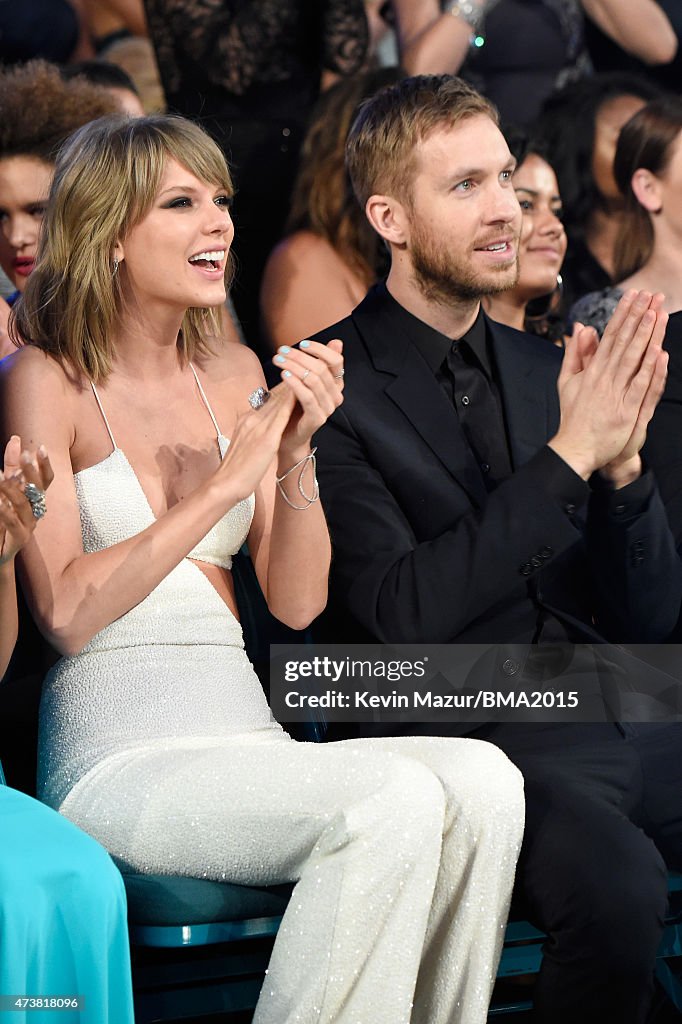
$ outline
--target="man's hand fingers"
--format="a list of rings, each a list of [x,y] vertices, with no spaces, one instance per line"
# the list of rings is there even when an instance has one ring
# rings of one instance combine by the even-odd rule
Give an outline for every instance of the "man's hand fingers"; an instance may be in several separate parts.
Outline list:
[[[604,357],[610,352],[615,339],[629,314],[637,296],[638,292],[633,289],[628,289],[620,299],[615,311],[610,318],[603,333],[600,347]]]

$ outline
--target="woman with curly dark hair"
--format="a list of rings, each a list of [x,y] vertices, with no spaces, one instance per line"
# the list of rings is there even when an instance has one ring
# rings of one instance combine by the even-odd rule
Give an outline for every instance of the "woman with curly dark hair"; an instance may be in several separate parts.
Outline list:
[[[16,289],[9,301],[10,305],[23,290],[34,265],[38,241],[57,151],[63,142],[79,127],[91,120],[119,110],[116,100],[103,88],[93,86],[81,80],[64,81],[58,68],[43,61],[34,61],[25,65],[3,70],[0,74],[0,234],[0,265]],[[0,300],[0,358],[12,350],[6,331],[9,310],[4,300]]]

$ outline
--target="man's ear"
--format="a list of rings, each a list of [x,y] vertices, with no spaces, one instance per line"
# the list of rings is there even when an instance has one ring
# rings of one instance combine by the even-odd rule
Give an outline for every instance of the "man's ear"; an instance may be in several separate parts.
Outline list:
[[[409,219],[405,205],[394,198],[383,195],[373,195],[366,201],[365,212],[370,224],[380,236],[393,245],[402,246],[409,240]]]
[[[634,173],[631,180],[632,191],[640,204],[650,213],[659,213],[662,208],[662,199],[660,179],[648,169],[638,168]]]

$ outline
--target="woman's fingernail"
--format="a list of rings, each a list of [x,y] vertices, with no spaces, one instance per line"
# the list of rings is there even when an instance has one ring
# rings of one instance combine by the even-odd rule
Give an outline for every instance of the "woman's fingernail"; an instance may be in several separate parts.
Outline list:
[[[307,340],[302,340],[299,347],[304,349],[310,347],[311,341],[306,339]]]
[[[286,363],[286,360],[284,356],[280,355],[276,355],[273,361],[281,365],[282,364]]]
[[[38,455],[43,458],[47,458],[47,451],[46,447],[42,444],[41,444],[38,449]]]
[[[285,370],[284,372],[283,370],[282,376],[286,378],[291,376],[291,372],[289,370]]]
[[[278,351],[283,354],[287,353],[290,351],[290,347],[285,345],[279,347]]]

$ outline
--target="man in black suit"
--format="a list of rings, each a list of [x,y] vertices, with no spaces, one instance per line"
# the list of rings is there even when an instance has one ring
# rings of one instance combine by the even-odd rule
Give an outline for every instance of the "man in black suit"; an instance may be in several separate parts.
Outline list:
[[[564,356],[545,342],[489,321],[480,310],[480,297],[512,286],[516,278],[520,212],[511,181],[513,162],[490,104],[457,78],[431,76],[406,80],[377,95],[362,107],[349,136],[346,156],[356,194],[393,257],[388,279],[371,291],[351,316],[317,337],[345,340],[345,402],[318,435],[320,485],[334,545],[329,620],[335,641],[494,643],[503,645],[496,670],[508,682],[527,679],[524,644],[537,652],[575,643],[571,672],[598,680],[610,669],[592,642],[660,640],[673,626],[680,604],[680,570],[672,536],[651,474],[643,471],[639,451],[665,380],[663,296],[627,294],[598,346],[590,331],[579,332]],[[634,1024],[644,1021],[653,986],[653,965],[666,904],[666,865],[682,868],[682,748],[677,727],[555,723],[481,726],[473,734],[500,745],[522,769],[526,778],[527,828],[518,876],[532,919],[550,935],[534,998],[537,1019],[550,1024],[592,1021]],[[462,733],[467,727],[445,723],[424,731]]]

